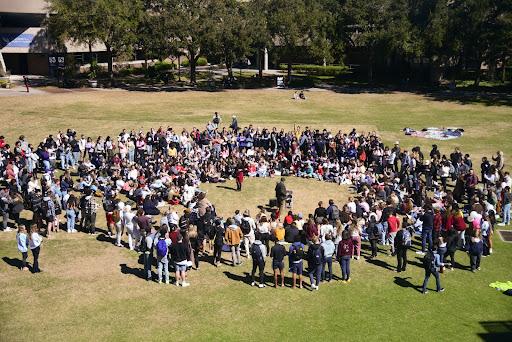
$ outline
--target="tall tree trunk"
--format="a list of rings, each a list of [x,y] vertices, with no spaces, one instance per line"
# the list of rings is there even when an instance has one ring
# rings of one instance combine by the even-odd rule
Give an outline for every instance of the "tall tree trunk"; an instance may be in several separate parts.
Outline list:
[[[113,57],[112,50],[110,45],[106,44],[107,53],[108,63],[108,73],[111,80],[113,79]]]
[[[228,78],[231,79],[233,78],[233,73],[232,62],[227,60],[226,61],[226,66],[228,74]]]
[[[474,86],[477,87],[478,87],[481,80],[481,61],[478,57],[477,61],[476,72],[474,83]]]
[[[373,83],[373,50],[370,50],[368,54],[368,65],[367,69],[368,83]]]
[[[258,49],[258,75],[261,80],[263,76],[263,59],[264,57],[262,53],[261,54],[262,49]]]
[[[503,56],[502,61],[502,65],[501,82],[504,83],[505,83],[506,79],[506,56]]]
[[[287,67],[287,72],[288,84],[291,80],[292,70],[292,63],[290,62],[288,62]]]
[[[196,65],[197,59],[191,54],[189,59],[190,71],[190,83],[191,85],[195,85],[196,83]]]
[[[488,63],[488,76],[490,80],[494,82],[496,78],[496,61],[494,60],[489,60]]]
[[[93,59],[92,45],[90,41],[88,44],[89,52],[90,61],[89,62],[91,63]]]

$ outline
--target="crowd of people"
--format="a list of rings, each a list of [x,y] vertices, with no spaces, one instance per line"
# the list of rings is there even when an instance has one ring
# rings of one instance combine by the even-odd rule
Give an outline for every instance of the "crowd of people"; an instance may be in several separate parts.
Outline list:
[[[149,280],[153,278],[152,267],[156,265],[158,282],[169,282],[169,268],[175,270],[175,285],[188,287],[187,270],[200,268],[200,260],[210,260],[216,267],[223,261],[222,251],[230,251],[232,266],[242,264],[241,249],[246,258],[252,260],[252,284],[264,287],[266,260],[271,257],[275,287],[284,285],[286,256],[294,287],[302,287],[303,261],[307,261],[311,289],[319,289],[320,282],[333,280],[332,263],[339,261],[343,283],[351,281],[350,261],[362,257],[362,240],[370,244],[369,262],[384,250],[397,258],[397,272],[407,271],[407,251],[412,249],[415,235],[420,235],[421,247],[417,253],[424,255],[425,273],[424,294],[430,274],[436,277],[440,292],[439,273],[459,266],[454,257],[458,249],[468,252],[473,273],[480,270],[480,257],[492,254],[494,226],[510,224],[512,178],[504,169],[504,154],[500,152],[490,158],[483,158],[478,173],[469,154],[464,154],[457,148],[449,154],[442,154],[435,144],[427,157],[419,147],[405,149],[397,142],[391,147],[385,146],[377,133],[335,132],[296,126],[290,132],[275,128],[240,127],[234,115],[229,126],[223,126],[220,114],[216,113],[204,129],[175,131],[172,127],[153,129],[147,132],[122,130],[117,136],[90,138],[71,130],[49,136],[34,146],[22,136],[12,146],[0,136],[0,169],[4,183],[0,191],[0,208],[3,218],[3,231],[10,231],[10,219],[18,226],[17,243],[23,259],[21,269],[27,269],[28,248],[33,252],[33,272],[39,272],[38,260],[43,234],[48,240],[62,231],[95,234],[97,214],[105,212],[106,232],[114,244],[121,247],[126,234],[128,248],[144,254],[144,275]],[[203,182],[214,183],[236,178],[237,190],[241,191],[245,177],[283,177],[275,188],[279,206],[267,210],[263,208],[253,217],[248,210],[235,212],[231,218],[220,218],[200,187]],[[307,216],[291,211],[286,212],[283,202],[284,176],[294,176],[353,186],[355,194],[339,207],[332,198],[327,205],[320,201],[316,210]],[[23,220],[20,215],[24,209],[32,212],[31,220]],[[181,215],[174,209],[178,204],[185,208]]]

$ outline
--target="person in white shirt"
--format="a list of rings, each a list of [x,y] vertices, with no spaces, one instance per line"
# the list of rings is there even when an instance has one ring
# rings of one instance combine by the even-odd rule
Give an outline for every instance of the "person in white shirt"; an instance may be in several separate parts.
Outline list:
[[[332,236],[334,236],[334,228],[329,222],[326,218],[323,218],[319,233],[320,234],[320,238],[322,242],[325,241],[325,236],[329,234]]]
[[[39,267],[39,258],[40,250],[42,242],[42,238],[39,234],[39,230],[36,224],[35,224],[31,226],[30,231],[29,246],[33,255],[33,273],[37,273],[41,272],[40,268]]]
[[[242,229],[243,234],[244,232],[244,237],[243,239],[245,248],[246,256],[246,257],[250,259],[251,258],[250,253],[250,248],[254,242],[255,240],[255,235],[256,225],[255,220],[251,217],[250,216],[250,212],[248,209],[244,211],[243,215],[242,220],[246,221],[249,223],[250,231],[249,233],[245,233],[243,228]],[[241,227],[244,227],[242,223]]]
[[[135,215],[131,210],[131,206],[127,205],[124,208],[122,218],[123,216],[123,224],[126,229],[128,235],[128,239],[129,249],[133,251],[137,242],[137,234],[135,224],[133,218],[134,220]]]

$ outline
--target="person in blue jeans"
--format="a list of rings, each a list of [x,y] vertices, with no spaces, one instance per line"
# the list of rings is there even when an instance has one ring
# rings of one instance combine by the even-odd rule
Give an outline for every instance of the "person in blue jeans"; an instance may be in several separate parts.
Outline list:
[[[420,219],[422,222],[422,235],[421,233],[422,241],[422,253],[426,253],[426,246],[428,241],[428,250],[432,249],[433,245],[433,241],[432,236],[433,230],[434,214],[431,207],[426,207],[423,215],[421,215]]]
[[[67,228],[67,232],[70,233],[76,232],[75,228],[76,216],[76,202],[74,201],[68,201],[67,206],[66,213],[66,217],[67,221],[66,224]]]
[[[319,290],[319,284],[320,284],[323,261],[324,252],[323,248],[320,244],[318,237],[314,237],[313,242],[309,247],[307,256],[308,262],[309,273],[311,288],[314,290]],[[316,277],[316,282],[314,281]]]
[[[351,281],[350,274],[350,261],[352,257],[354,248],[352,239],[348,230],[344,230],[342,234],[342,239],[339,243],[338,248],[337,257],[341,267],[342,273],[342,283],[346,283]]]
[[[160,231],[160,235],[156,244],[157,253],[158,275],[158,283],[162,283],[162,272],[164,276],[166,284],[169,284],[169,267],[168,249],[171,244],[171,240],[167,236],[168,229],[167,226],[163,226]]]
[[[501,226],[508,225],[510,224],[510,213],[512,202],[512,195],[510,191],[510,187],[506,186],[504,189],[503,194],[502,216],[502,222],[497,225]]]
[[[436,292],[444,292],[444,288],[441,287],[439,272],[440,267],[444,267],[444,263],[441,263],[439,254],[433,252],[433,251],[429,250],[426,254],[423,260],[423,265],[425,269],[425,276],[424,281],[422,287],[422,294],[428,293],[427,288],[428,282],[431,275],[434,275],[436,282]]]
[[[321,244],[324,250],[324,261],[322,267],[322,280],[327,280],[325,281],[330,282],[332,279],[332,258],[335,252],[335,247],[331,234],[327,234],[325,237],[325,241]],[[328,268],[328,276],[326,276],[326,264]]]

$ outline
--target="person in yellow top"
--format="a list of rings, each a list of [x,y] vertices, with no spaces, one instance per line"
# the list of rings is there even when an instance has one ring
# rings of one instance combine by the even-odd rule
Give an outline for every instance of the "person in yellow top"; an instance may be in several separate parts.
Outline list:
[[[169,157],[177,157],[177,150],[174,144],[170,144],[168,149],[167,153]]]
[[[273,233],[276,240],[277,241],[285,240],[284,239],[285,235],[285,231],[284,227],[280,224],[274,229]]]

